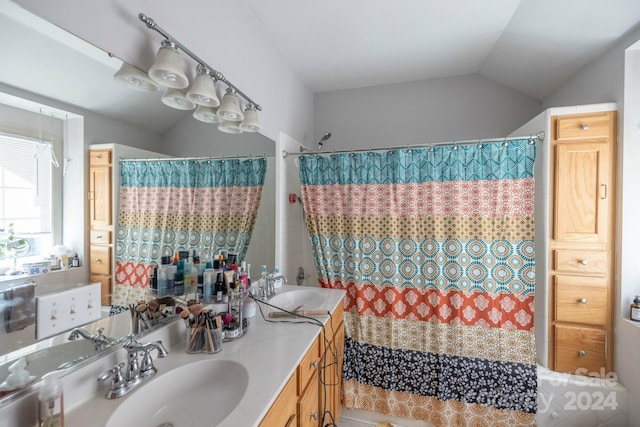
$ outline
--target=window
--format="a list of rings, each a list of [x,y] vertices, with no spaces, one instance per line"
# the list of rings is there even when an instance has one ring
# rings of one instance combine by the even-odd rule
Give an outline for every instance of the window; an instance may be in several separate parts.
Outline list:
[[[61,167],[57,167],[60,148],[59,141],[43,141],[17,135],[0,134],[0,228],[6,228],[13,223],[15,235],[28,241],[31,247],[28,256],[37,256],[48,255],[49,249],[55,244],[54,223],[54,213],[58,210],[61,203],[61,191],[54,191],[61,179]]]

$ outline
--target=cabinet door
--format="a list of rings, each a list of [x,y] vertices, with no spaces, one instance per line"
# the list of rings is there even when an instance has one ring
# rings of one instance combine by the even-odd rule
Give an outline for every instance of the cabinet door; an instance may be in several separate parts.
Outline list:
[[[91,166],[90,171],[89,204],[90,206],[90,225],[95,226],[109,226],[112,224],[111,211],[111,166]]]
[[[259,425],[261,427],[295,427],[297,423],[297,395],[296,391],[297,375],[294,373],[289,380]]]
[[[608,204],[610,171],[608,170],[609,158],[608,144],[604,142],[587,142],[583,143],[558,143],[556,149],[555,186],[555,220],[554,239],[558,242],[606,243],[608,239],[607,233]]]
[[[300,398],[298,404],[298,427],[318,427],[321,414],[319,412],[319,388],[318,375],[316,374],[311,377],[307,386]]]

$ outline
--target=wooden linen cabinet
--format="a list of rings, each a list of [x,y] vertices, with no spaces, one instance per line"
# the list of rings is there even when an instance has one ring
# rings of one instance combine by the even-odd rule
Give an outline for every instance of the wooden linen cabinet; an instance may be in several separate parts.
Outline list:
[[[614,110],[594,113],[552,116],[550,158],[552,185],[550,256],[549,281],[551,287],[550,352],[549,357],[551,368],[556,371],[601,376],[613,370],[614,221],[615,195],[615,169],[616,115]]]

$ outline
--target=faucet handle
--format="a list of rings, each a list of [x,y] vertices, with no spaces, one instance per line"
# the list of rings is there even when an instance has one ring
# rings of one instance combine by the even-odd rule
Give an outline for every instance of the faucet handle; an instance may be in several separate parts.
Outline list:
[[[112,399],[120,397],[126,393],[126,382],[123,376],[122,371],[126,363],[122,363],[115,365],[111,368],[104,371],[98,376],[98,381],[104,381],[111,378],[111,383],[110,387],[105,396],[108,399]]]

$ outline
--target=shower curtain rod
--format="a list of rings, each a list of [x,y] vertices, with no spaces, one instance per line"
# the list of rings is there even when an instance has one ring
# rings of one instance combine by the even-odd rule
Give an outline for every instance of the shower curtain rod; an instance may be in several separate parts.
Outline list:
[[[164,161],[189,161],[193,160],[197,161],[216,160],[226,160],[243,159],[275,157],[275,154],[265,154],[261,155],[246,155],[224,156],[195,157],[188,157],[180,158],[176,157],[154,158],[147,159],[139,158],[119,158],[119,162],[127,161],[134,162],[141,162]]]
[[[443,142],[437,142],[389,147],[378,148],[343,150],[325,151],[317,151],[309,150],[302,146],[300,148],[300,153],[290,152],[283,150],[282,153],[282,157],[285,158],[289,155],[299,156],[304,155],[327,154],[343,153],[366,152],[389,151],[387,150],[404,148],[408,149],[415,148],[429,148],[439,146],[456,146],[463,145],[484,144],[501,143],[512,140],[526,139],[542,141],[545,136],[544,130],[536,134],[532,134],[524,136],[504,137],[496,138],[465,140],[457,141],[455,140]]]

